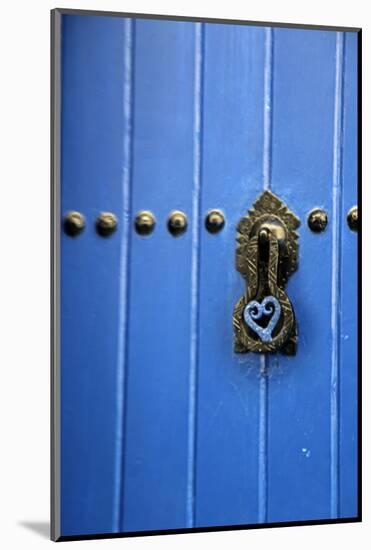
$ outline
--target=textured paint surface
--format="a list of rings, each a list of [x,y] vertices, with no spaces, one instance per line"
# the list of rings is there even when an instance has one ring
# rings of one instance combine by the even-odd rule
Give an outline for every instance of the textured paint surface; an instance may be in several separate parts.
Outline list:
[[[356,202],[357,162],[357,35],[353,33],[69,15],[62,16],[62,214],[75,209],[86,215],[87,229],[77,238],[62,235],[61,480],[61,534],[68,535],[352,517],[357,515],[356,235],[347,228],[346,213]],[[299,268],[287,284],[299,327],[299,345],[296,357],[243,355],[233,353],[232,312],[245,283],[234,267],[236,224],[264,188],[278,194],[301,219]],[[103,210],[115,212],[119,220],[118,231],[110,238],[99,237],[94,228],[95,217]],[[312,234],[306,224],[307,213],[316,205],[329,211],[329,226],[323,234]],[[132,220],[141,209],[153,210],[157,223],[152,236],[137,236]],[[188,219],[188,232],[174,239],[165,224],[172,209],[184,210]],[[222,209],[227,223],[219,234],[207,233],[203,220],[209,209]]]

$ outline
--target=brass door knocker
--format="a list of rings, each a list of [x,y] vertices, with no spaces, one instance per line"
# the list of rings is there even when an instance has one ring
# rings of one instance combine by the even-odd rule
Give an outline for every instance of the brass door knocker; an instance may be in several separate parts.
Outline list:
[[[246,290],[234,307],[233,323],[235,332],[235,351],[241,353],[251,351],[261,353],[271,353],[279,351],[291,355],[296,354],[297,330],[294,309],[284,289],[290,275],[297,269],[298,257],[298,237],[296,230],[300,224],[299,220],[278,197],[269,191],[264,191],[244,217],[240,220],[237,229],[236,267],[246,281]]]

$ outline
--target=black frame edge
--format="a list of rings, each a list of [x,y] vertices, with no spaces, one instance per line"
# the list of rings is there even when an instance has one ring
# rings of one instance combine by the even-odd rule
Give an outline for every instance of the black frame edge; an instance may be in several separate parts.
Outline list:
[[[153,536],[196,533],[223,532],[272,528],[280,528],[296,526],[305,526],[328,525],[354,523],[358,523],[362,520],[358,517],[334,519],[312,520],[272,523],[248,524],[225,526],[190,528],[178,529],[129,532],[125,532],[83,535],[78,535],[60,536],[56,542],[65,542],[81,540],[111,539],[120,538],[127,538]]]

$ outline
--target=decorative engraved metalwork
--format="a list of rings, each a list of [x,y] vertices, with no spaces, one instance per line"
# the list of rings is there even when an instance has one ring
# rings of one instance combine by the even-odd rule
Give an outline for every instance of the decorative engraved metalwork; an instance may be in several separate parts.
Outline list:
[[[292,355],[296,353],[297,329],[293,307],[284,289],[290,275],[297,269],[298,253],[298,237],[296,230],[300,224],[299,220],[278,197],[269,191],[264,191],[244,217],[240,221],[237,227],[236,267],[246,281],[246,290],[237,303],[234,309],[233,322],[235,333],[235,351],[240,353],[250,351],[262,353],[279,351]]]

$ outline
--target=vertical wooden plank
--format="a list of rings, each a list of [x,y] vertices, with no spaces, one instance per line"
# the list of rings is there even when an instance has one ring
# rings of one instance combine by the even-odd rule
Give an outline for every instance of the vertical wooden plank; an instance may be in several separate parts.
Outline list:
[[[132,213],[148,208],[156,215],[157,223],[154,233],[146,237],[133,233],[130,252],[129,311],[126,383],[126,398],[124,402],[123,499],[120,529],[127,531],[180,528],[186,526],[187,508],[188,401],[189,397],[191,274],[192,246],[192,207],[194,104],[194,24],[168,21],[136,20],[134,36],[132,170]],[[189,230],[176,239],[167,231],[166,220],[173,208],[183,210],[189,218]]]
[[[331,473],[332,445],[331,438],[332,418],[331,395],[334,390],[332,386],[333,347],[332,314],[332,250],[333,222],[334,104],[336,93],[336,33],[310,30],[274,29],[273,39],[274,59],[273,73],[272,172],[271,187],[301,219],[299,269],[290,279],[287,290],[296,311],[299,333],[299,345],[296,357],[272,357],[269,372],[268,413],[268,521],[294,521],[327,518],[331,517],[332,483]],[[329,211],[330,227],[322,234],[311,233],[306,222],[309,211],[317,205]]]
[[[357,274],[357,235],[348,228],[346,220],[349,209],[357,203],[357,144],[357,49],[358,33],[345,33],[344,68],[344,120],[342,148],[343,152],[343,166],[342,173],[343,195],[339,222],[343,228],[341,244],[341,286],[339,310],[340,314],[340,402],[339,435],[340,439],[339,460],[339,517],[355,517],[357,513],[357,481],[358,445],[357,436],[358,430],[357,413],[358,409],[357,396]]]
[[[265,29],[244,26],[205,24],[204,47],[201,166],[202,222],[208,209],[219,208],[224,211],[226,222],[224,229],[217,235],[208,234],[202,225],[200,241],[199,336],[197,387],[196,473],[195,486],[195,526],[202,526],[255,523],[259,520],[258,490],[259,486],[259,396],[260,358],[252,354],[240,355],[233,351],[232,313],[234,305],[244,290],[244,282],[235,269],[235,248],[236,224],[263,188],[264,57],[265,45]]]
[[[125,34],[123,18],[71,15],[64,15],[62,22],[62,183],[61,204],[62,216],[69,210],[80,210],[86,218],[86,230],[74,239],[62,233],[61,241],[61,492],[61,535],[73,535],[110,532],[114,530],[116,473],[115,464],[117,450],[117,412],[116,408],[118,331],[120,264],[121,243],[124,238],[121,211],[124,198],[122,189],[124,119],[123,58]],[[97,235],[94,226],[95,219],[101,210],[112,211],[120,218],[118,232],[106,239]]]

